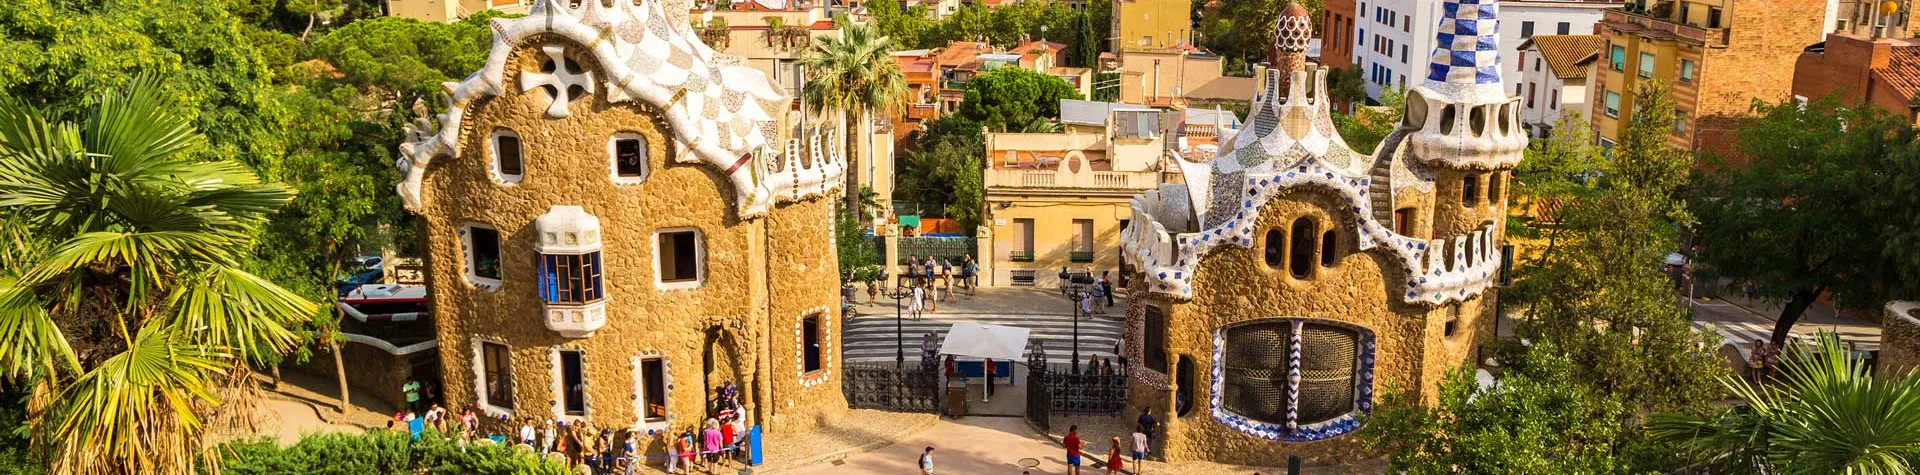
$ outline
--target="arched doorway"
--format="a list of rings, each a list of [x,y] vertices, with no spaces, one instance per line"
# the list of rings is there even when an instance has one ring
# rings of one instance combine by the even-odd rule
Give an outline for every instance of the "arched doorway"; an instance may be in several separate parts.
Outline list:
[[[731,382],[736,389],[734,394],[743,411],[751,404],[754,393],[753,384],[743,369],[747,357],[740,350],[737,335],[717,325],[705,329],[702,348],[701,384],[706,418],[718,417],[723,408],[722,401],[722,387]]]

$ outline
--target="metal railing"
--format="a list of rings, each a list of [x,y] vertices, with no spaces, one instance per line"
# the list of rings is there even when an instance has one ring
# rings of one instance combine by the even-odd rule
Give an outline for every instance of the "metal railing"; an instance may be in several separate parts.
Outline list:
[[[1079,263],[1087,263],[1095,261],[1095,252],[1091,251],[1073,251],[1069,253],[1070,262]]]
[[[1010,254],[1009,259],[1014,262],[1033,262],[1035,259],[1035,253],[1032,251],[1012,251]]]

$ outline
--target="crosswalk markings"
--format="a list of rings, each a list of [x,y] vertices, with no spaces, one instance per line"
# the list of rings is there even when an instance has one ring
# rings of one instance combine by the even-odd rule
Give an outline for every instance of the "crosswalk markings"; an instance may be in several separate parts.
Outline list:
[[[904,318],[899,321],[899,332],[904,333],[905,355],[908,362],[918,362],[920,338],[927,333],[935,333],[937,342],[955,323],[964,322],[1022,327],[1030,330],[1030,349],[1034,342],[1043,342],[1051,360],[1063,362],[1071,355],[1075,323],[1072,316],[1063,314],[1024,314],[1016,315],[992,314],[930,313],[920,319]],[[889,363],[894,361],[900,340],[896,340],[896,322],[892,315],[862,315],[852,319],[842,330],[841,351],[843,360],[848,363]],[[1112,350],[1123,335],[1123,323],[1116,307],[1114,312],[1089,318],[1083,316],[1079,322],[1079,351],[1083,359],[1090,355],[1100,358],[1116,358]]]

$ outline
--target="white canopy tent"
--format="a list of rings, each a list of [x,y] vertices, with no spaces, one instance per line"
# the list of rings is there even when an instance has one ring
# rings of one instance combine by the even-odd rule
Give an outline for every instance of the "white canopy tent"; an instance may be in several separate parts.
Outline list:
[[[1019,361],[1024,358],[1030,332],[1027,328],[997,325],[986,325],[974,323],[955,323],[946,334],[940,350],[940,354],[979,358],[989,358],[999,361]]]

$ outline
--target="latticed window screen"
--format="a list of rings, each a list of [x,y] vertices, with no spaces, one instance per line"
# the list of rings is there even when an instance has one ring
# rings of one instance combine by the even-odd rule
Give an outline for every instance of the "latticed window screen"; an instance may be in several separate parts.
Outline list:
[[[1225,409],[1248,418],[1274,424],[1286,425],[1289,407],[1297,411],[1293,421],[1303,425],[1327,421],[1355,411],[1355,379],[1359,370],[1359,335],[1353,330],[1338,326],[1302,321],[1296,342],[1294,320],[1276,320],[1239,326],[1228,330],[1223,355],[1225,359],[1221,402]],[[1289,403],[1291,359],[1289,354],[1298,349],[1300,377],[1297,403]]]
[[[572,255],[566,254],[544,254],[540,256],[540,272],[539,276],[540,294],[544,301],[551,303],[587,303],[599,300],[603,297],[603,289],[599,251],[585,254]]]

